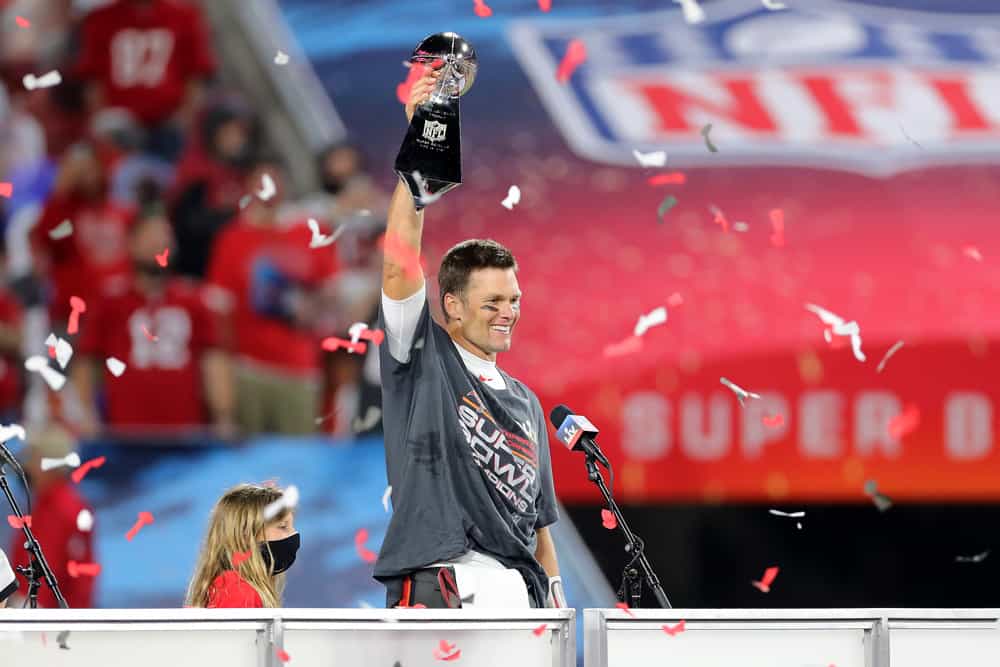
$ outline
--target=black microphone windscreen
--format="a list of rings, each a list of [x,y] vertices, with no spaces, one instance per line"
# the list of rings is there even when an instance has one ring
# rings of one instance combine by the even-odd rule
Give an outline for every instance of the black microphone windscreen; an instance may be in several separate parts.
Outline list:
[[[567,416],[574,413],[564,404],[558,404],[550,413],[550,423],[558,430]]]

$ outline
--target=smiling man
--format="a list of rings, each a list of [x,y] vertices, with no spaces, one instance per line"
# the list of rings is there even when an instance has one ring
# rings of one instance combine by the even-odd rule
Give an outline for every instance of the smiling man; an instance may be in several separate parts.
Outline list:
[[[549,526],[558,519],[544,416],[535,393],[496,366],[497,353],[509,350],[520,315],[521,294],[516,275],[518,265],[509,250],[492,240],[466,240],[445,253],[438,275],[440,303],[445,321],[443,327],[432,319],[419,258],[424,213],[417,210],[407,185],[400,180],[391,201],[386,235],[381,320],[387,339],[380,352],[387,473],[392,490],[393,514],[373,575],[387,587],[387,607],[422,605],[431,608],[566,606]],[[416,105],[426,100],[436,77],[433,73],[415,84],[405,111],[410,119]]]

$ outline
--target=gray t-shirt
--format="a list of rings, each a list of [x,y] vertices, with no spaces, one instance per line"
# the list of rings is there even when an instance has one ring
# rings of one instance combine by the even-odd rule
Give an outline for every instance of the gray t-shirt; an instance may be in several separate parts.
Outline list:
[[[536,530],[558,521],[545,420],[539,401],[530,389],[498,368],[508,388],[496,391],[467,370],[447,332],[431,318],[425,298],[407,363],[400,363],[390,354],[388,345],[380,346],[380,355],[387,476],[392,489],[393,514],[374,569],[374,577],[380,581],[404,575],[439,561],[455,558],[473,550],[481,552],[520,572],[537,607],[544,607],[548,586],[547,576],[534,556],[537,542]],[[384,328],[384,316],[380,308],[379,326]]]

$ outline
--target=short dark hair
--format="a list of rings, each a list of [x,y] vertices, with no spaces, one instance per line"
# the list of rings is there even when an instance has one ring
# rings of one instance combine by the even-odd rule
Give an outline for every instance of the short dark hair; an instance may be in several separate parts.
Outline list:
[[[442,259],[438,275],[441,307],[447,322],[449,318],[444,305],[445,295],[449,293],[463,296],[473,270],[488,268],[512,269],[516,272],[518,268],[517,262],[510,250],[492,239],[470,239],[457,244],[446,253]]]

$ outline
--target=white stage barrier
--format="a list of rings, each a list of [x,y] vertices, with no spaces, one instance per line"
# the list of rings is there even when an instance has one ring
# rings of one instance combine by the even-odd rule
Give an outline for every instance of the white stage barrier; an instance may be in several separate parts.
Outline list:
[[[22,610],[0,609],[0,667],[279,667],[282,649],[290,657],[289,667],[373,666],[378,667],[440,667],[443,663],[434,653],[444,639],[462,653],[451,664],[516,667],[575,667],[575,613],[573,609],[481,610],[290,609],[64,610]],[[59,647],[60,632],[64,638],[68,650]]]
[[[934,609],[652,610],[588,609],[584,611],[585,667],[696,667],[888,667],[940,667],[957,663],[963,667],[995,667],[1000,664],[1000,609]],[[682,619],[685,629],[670,636],[663,627],[674,630]]]

